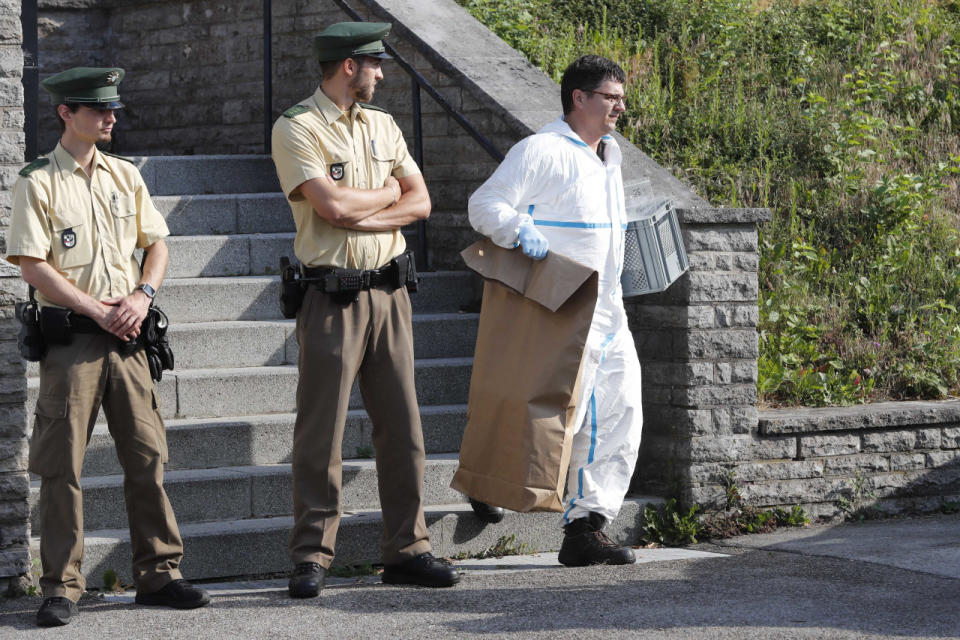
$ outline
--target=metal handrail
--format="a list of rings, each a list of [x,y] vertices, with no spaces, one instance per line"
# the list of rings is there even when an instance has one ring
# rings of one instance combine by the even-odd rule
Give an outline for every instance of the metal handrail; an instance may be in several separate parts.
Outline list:
[[[494,159],[500,162],[504,159],[504,155],[474,127],[472,123],[455,108],[409,63],[388,43],[384,43],[386,52],[391,55],[396,63],[413,79],[417,86],[425,91]],[[365,21],[362,16],[353,9],[343,0],[334,0],[335,3],[356,21]]]

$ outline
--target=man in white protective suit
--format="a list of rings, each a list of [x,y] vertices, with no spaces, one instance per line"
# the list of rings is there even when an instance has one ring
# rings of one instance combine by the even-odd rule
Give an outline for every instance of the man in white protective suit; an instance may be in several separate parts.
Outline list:
[[[572,451],[563,516],[564,538],[558,558],[564,566],[635,563],[633,549],[617,545],[602,532],[603,525],[617,516],[630,483],[639,448],[642,426],[640,365],[624,311],[620,281],[624,252],[625,209],[621,169],[622,153],[611,134],[624,107],[624,70],[614,62],[589,54],[576,60],[565,71],[560,85],[563,116],[514,146],[492,176],[469,199],[469,220],[475,229],[503,248],[519,247],[529,257],[542,260],[550,249],[595,269],[599,275],[598,299],[585,348]],[[482,519],[496,510],[475,501],[474,508]]]

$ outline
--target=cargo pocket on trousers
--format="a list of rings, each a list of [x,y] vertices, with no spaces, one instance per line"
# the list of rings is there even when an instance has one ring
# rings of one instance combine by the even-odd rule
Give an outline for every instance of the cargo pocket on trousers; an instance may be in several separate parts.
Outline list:
[[[70,454],[72,434],[69,419],[69,408],[68,397],[56,395],[40,395],[35,410],[35,420],[29,449],[28,470],[42,477],[54,477],[66,471]]]

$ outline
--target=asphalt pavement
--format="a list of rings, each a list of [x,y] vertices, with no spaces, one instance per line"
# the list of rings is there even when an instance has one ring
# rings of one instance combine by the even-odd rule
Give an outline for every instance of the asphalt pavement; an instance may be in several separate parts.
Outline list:
[[[681,549],[638,549],[639,563],[623,567],[565,568],[557,564],[555,553],[457,562],[464,574],[459,585],[448,589],[387,586],[373,576],[331,579],[319,599],[295,601],[286,597],[285,579],[207,584],[214,599],[209,607],[189,612],[134,606],[132,593],[83,596],[79,617],[65,628],[38,629],[33,622],[40,597],[0,600],[0,638],[131,638],[415,638],[502,637],[521,638],[674,638],[688,640],[724,638],[960,638],[960,515],[941,515],[830,526],[818,525],[742,537]]]

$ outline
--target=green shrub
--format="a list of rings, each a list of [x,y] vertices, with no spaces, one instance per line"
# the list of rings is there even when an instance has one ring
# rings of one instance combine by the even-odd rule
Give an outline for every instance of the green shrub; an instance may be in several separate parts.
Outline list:
[[[736,0],[615,2],[611,0],[460,0],[468,9],[557,81],[568,63],[583,53],[598,53],[619,61],[627,72],[628,109],[619,126],[624,135],[715,205],[773,208],[775,219],[761,230],[759,390],[767,404],[849,404],[889,398],[935,398],[960,392],[960,239],[957,232],[960,197],[960,14],[956,0]]]

